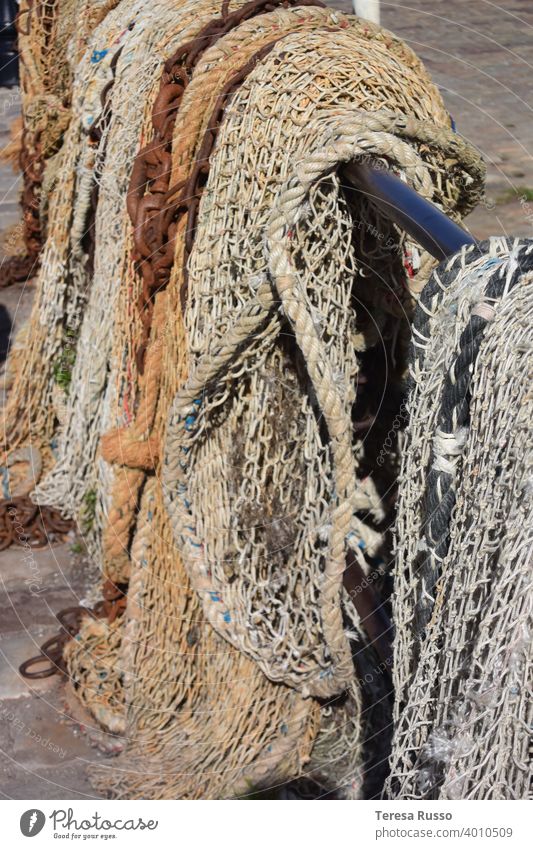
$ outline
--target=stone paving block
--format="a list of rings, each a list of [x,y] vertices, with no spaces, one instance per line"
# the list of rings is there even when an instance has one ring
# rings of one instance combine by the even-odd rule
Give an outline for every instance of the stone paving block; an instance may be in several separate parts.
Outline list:
[[[28,586],[36,596],[50,585],[50,580],[62,576],[68,575],[71,568],[71,556],[68,544],[61,544],[39,549],[32,549],[24,547],[12,547],[0,553],[0,580],[5,590]]]
[[[85,599],[85,588],[71,582],[67,579],[57,586],[49,586],[42,590],[32,591],[25,587],[18,587],[14,590],[6,592],[0,592],[0,608],[2,612],[0,624],[0,634],[6,634],[34,627],[45,628],[50,635],[57,631],[59,627],[56,615],[58,611],[71,607],[79,606]]]
[[[34,695],[26,699],[0,700],[0,750],[4,754],[0,761],[0,784],[4,798],[29,799],[69,799],[98,798],[87,779],[87,765],[104,760],[103,756],[73,724],[64,705],[59,682],[55,680],[44,696]]]
[[[0,798],[28,800],[38,799],[47,800],[80,800],[105,798],[95,793],[86,776],[84,764],[73,763],[47,770],[34,770],[8,762],[0,767],[0,787],[4,787],[4,792],[0,791]]]
[[[34,768],[61,765],[87,753],[87,743],[78,735],[74,735],[71,728],[64,723],[62,713],[44,698],[33,700],[32,704],[27,700],[4,700],[0,706],[0,726],[9,726],[9,733],[12,743],[11,757],[20,764],[25,764]]]

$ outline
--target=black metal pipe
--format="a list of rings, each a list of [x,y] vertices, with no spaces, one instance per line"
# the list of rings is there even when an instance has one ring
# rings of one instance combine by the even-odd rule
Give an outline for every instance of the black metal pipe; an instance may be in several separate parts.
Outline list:
[[[475,239],[466,231],[450,219],[432,203],[424,198],[399,178],[386,169],[378,169],[368,165],[353,162],[343,168],[342,174],[353,190],[360,192],[380,209],[385,215],[413,238],[423,248],[440,261],[458,252],[462,246],[476,243]]]

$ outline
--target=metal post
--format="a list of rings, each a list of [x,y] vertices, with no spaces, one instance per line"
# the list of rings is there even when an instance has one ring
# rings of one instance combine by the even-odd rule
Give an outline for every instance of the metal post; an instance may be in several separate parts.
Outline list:
[[[380,21],[380,0],[353,0],[354,11],[356,15],[364,19],[379,25]]]

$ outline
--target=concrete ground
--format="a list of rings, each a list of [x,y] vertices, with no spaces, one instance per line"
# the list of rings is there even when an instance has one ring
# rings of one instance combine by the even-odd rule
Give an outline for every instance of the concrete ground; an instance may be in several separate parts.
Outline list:
[[[533,133],[531,85],[533,6],[528,0],[502,0],[498,5],[484,0],[411,0],[407,3],[382,2],[382,24],[404,38],[424,60],[456,121],[458,130],[482,151],[488,166],[487,203],[469,217],[468,226],[478,238],[501,234],[533,237]],[[0,797],[22,799],[40,798],[69,799],[94,796],[86,777],[86,765],[105,756],[92,746],[65,706],[60,679],[27,682],[18,675],[18,664],[36,652],[39,644],[58,630],[54,614],[61,608],[79,604],[94,583],[94,567],[79,554],[73,555],[71,542],[28,555],[19,547],[0,553],[0,748],[2,752]],[[32,284],[0,291],[0,368],[11,331],[21,325],[31,308]],[[17,223],[19,177],[0,164],[0,232]],[[0,149],[6,145],[8,125],[20,108],[17,91],[0,91]],[[328,5],[349,11],[351,0],[332,0]],[[38,578],[32,594],[28,589],[28,578]]]

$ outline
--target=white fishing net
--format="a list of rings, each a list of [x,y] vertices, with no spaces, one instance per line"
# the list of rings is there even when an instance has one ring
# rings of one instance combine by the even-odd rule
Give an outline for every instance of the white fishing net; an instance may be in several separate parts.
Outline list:
[[[393,798],[486,799],[527,798],[530,777],[529,752],[531,713],[531,476],[533,459],[531,449],[532,399],[530,389],[532,362],[531,342],[533,245],[530,241],[495,239],[468,249],[438,268],[425,290],[414,321],[408,425],[399,485],[394,611],[396,634],[394,678],[396,695],[391,773],[385,792]]]

